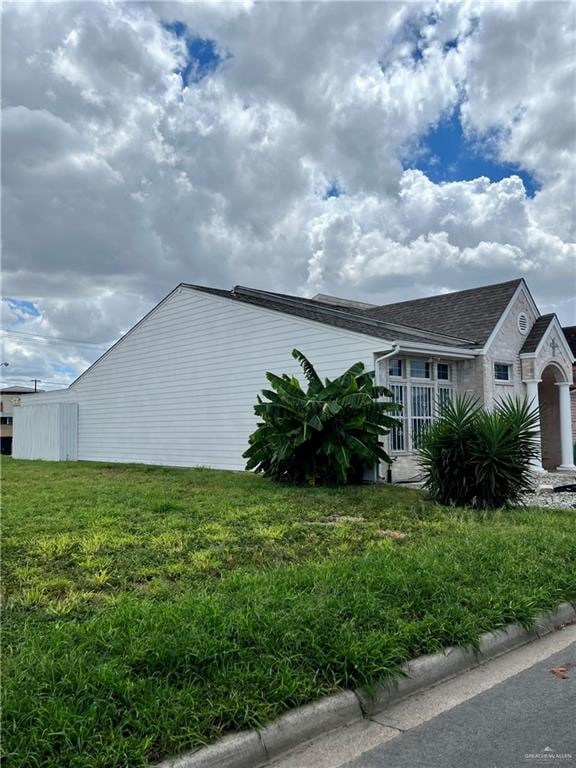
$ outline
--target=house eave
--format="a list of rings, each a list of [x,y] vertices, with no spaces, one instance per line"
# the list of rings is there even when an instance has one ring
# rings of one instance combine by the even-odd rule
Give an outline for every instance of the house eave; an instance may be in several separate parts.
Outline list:
[[[482,354],[482,350],[474,348],[465,349],[442,345],[408,342],[400,340],[395,340],[391,343],[399,348],[399,352],[405,351],[405,352],[429,354],[435,355],[440,354],[445,357],[449,357],[461,359],[472,359]]]
[[[553,329],[557,332],[562,346],[571,364],[574,365],[576,359],[567,341],[558,317],[555,315],[544,332],[536,348],[533,352],[524,352],[519,355],[520,359],[533,359],[540,355],[545,343],[549,337]]]

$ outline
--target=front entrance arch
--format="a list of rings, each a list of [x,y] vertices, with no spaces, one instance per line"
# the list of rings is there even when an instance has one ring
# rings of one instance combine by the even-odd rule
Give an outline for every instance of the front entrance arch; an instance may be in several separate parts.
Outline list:
[[[550,363],[542,372],[540,382],[538,386],[538,397],[540,408],[540,424],[542,467],[547,470],[553,470],[562,464],[562,448],[560,430],[560,389],[557,385],[564,381],[564,376],[558,367]]]

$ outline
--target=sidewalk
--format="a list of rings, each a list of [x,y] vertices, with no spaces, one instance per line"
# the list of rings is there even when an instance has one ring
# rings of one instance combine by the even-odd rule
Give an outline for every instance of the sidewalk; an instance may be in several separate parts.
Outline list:
[[[385,710],[368,720],[333,731],[267,764],[267,768],[464,768],[520,768],[548,764],[576,767],[576,625],[571,625],[498,658]],[[567,679],[562,679],[549,671],[556,666],[565,666]]]

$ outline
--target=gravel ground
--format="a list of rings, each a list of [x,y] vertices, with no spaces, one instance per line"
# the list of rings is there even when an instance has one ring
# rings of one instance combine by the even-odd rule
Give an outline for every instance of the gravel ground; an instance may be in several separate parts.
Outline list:
[[[554,491],[554,488],[569,485],[576,485],[576,472],[547,472],[534,474],[534,492],[525,495],[522,499],[520,505],[561,509],[576,509],[576,492],[562,492]],[[403,483],[407,487],[418,488],[422,487],[422,482],[416,478],[414,482]]]
[[[576,485],[576,473],[568,472],[547,472],[535,476],[535,492],[530,494],[526,494],[523,499],[523,503],[528,506],[536,506],[565,509],[576,509],[576,492],[566,491],[556,491],[553,489],[563,486],[572,485]]]

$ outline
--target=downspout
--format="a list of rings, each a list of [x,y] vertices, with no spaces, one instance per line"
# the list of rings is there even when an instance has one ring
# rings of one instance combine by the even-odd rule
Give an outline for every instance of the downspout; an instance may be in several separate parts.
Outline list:
[[[375,381],[377,386],[380,386],[380,362],[398,353],[400,349],[399,343],[393,341],[393,347],[391,351],[381,356],[374,361]],[[384,480],[380,474],[380,461],[375,466],[375,481]],[[392,482],[392,478],[391,465],[388,465],[386,482]]]

